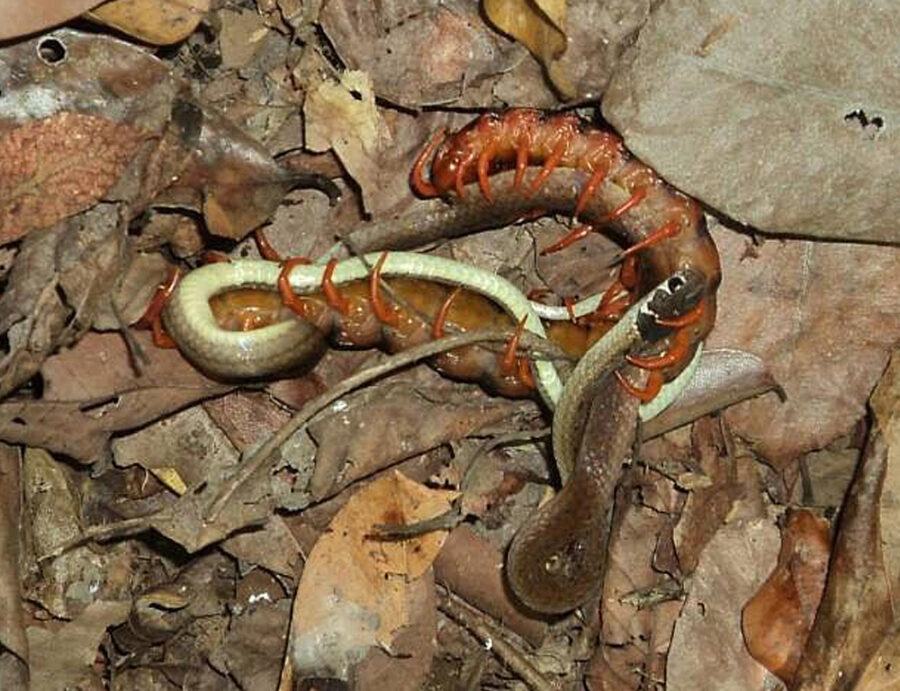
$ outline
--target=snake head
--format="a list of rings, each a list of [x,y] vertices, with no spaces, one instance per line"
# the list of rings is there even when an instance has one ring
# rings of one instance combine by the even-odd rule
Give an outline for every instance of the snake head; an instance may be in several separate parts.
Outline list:
[[[638,319],[638,325],[642,338],[646,341],[655,341],[671,333],[675,328],[662,322],[679,318],[689,313],[703,300],[706,290],[706,282],[703,275],[694,269],[683,268],[670,276],[664,283],[657,287],[641,309]]]

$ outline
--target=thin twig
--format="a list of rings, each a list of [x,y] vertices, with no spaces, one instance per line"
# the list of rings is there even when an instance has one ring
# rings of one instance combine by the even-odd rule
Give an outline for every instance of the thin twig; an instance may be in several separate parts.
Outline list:
[[[439,609],[446,615],[467,629],[497,656],[499,660],[513,671],[534,691],[558,691],[559,687],[551,682],[536,668],[530,662],[526,653],[506,638],[502,629],[489,620],[486,616],[465,603],[461,599],[451,594],[439,594]]]

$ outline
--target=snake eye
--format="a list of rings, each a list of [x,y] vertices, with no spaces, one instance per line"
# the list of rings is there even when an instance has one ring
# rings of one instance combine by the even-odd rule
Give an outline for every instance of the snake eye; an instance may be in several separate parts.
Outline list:
[[[675,293],[686,285],[686,281],[680,276],[675,275],[669,278],[667,282],[667,287],[670,293]]]
[[[551,574],[555,573],[559,571],[562,565],[562,557],[558,554],[553,554],[545,561],[544,568],[547,573]]]

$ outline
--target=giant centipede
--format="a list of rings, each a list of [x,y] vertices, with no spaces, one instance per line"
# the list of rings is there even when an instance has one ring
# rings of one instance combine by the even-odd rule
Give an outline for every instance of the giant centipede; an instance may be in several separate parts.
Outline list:
[[[633,364],[653,370],[647,390],[632,392],[649,399],[662,383],[676,377],[715,323],[715,295],[721,276],[719,258],[698,203],[665,183],[651,168],[632,156],[616,133],[590,125],[571,113],[546,114],[532,109],[515,109],[500,113],[486,113],[453,134],[438,130],[416,159],[411,176],[412,187],[421,197],[455,196],[455,205],[446,214],[431,216],[431,226],[471,227],[470,216],[480,213],[494,225],[510,221],[536,209],[569,213],[586,223],[543,252],[561,250],[597,226],[612,226],[630,245],[621,256],[639,258],[641,269],[637,295],[679,269],[690,268],[705,276],[705,296],[686,333],[677,332],[671,338],[665,355],[650,359],[631,358]],[[504,195],[498,195],[492,181],[494,174],[511,168]],[[553,181],[554,173],[567,168],[582,176],[574,179],[578,192],[574,196],[572,176]],[[477,183],[482,201],[471,200],[470,183]],[[536,175],[525,181],[528,166],[541,166]],[[423,242],[432,229],[420,229]],[[423,175],[430,164],[430,180]]]

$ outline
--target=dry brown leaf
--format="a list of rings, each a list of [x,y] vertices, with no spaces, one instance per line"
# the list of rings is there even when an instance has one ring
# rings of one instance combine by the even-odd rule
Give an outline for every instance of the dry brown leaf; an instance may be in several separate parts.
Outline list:
[[[344,64],[352,69],[364,70],[371,75],[377,97],[413,108],[448,103],[462,107],[488,105],[493,99],[492,88],[497,79],[514,67],[526,54],[522,48],[500,36],[486,25],[479,13],[478,3],[461,0],[423,3],[412,0],[389,0],[376,4],[366,0],[333,0],[323,4],[319,22]]]
[[[305,128],[307,147],[313,151],[323,152],[333,148],[338,157],[363,190],[364,203],[370,211],[378,207],[378,183],[382,172],[378,155],[381,150],[390,146],[392,138],[375,104],[375,98],[370,77],[362,71],[344,71],[338,83],[324,79],[311,89],[304,104]]]
[[[880,507],[882,532],[881,537],[888,580],[892,587],[894,594],[900,592],[900,530],[893,528],[900,525],[900,421],[897,416],[900,411],[900,357],[895,350],[891,361],[872,397],[870,403],[873,413],[884,436],[888,449],[887,467]]]
[[[691,590],[675,628],[667,663],[667,689],[715,689],[723,691],[742,691],[762,688],[767,671],[750,657],[745,649],[740,628],[741,607],[764,580],[775,564],[779,541],[777,528],[770,519],[735,522],[726,526],[715,535],[702,554],[691,584]]]
[[[871,661],[865,672],[861,677],[856,687],[857,691],[898,691],[900,687],[900,675],[896,672],[900,666],[900,627],[895,626],[885,639]]]
[[[212,382],[196,371],[174,350],[155,349],[148,334],[140,333],[134,336],[152,359],[142,378],[136,375],[123,339],[117,334],[89,334],[73,348],[62,352],[46,361],[43,368],[47,386],[43,401],[23,401],[0,403],[0,439],[41,447],[65,454],[82,463],[91,463],[109,454],[109,440],[113,433],[136,428],[191,403],[230,390],[230,386]]]
[[[454,493],[427,489],[397,472],[385,475],[357,492],[331,522],[330,531],[319,539],[308,559],[295,598],[287,664],[297,673],[326,670],[345,679],[351,666],[365,657],[370,647],[391,648],[396,632],[410,621],[409,600],[415,580],[429,569],[446,536],[446,532],[434,532],[409,540],[396,542],[374,539],[370,536],[378,525],[408,524],[433,517],[447,510]]]
[[[98,601],[88,606],[77,618],[58,627],[51,624],[45,627],[33,626],[28,628],[31,668],[31,688],[38,689],[71,688],[91,688],[101,684],[101,672],[95,664],[101,641],[108,627],[124,622],[132,604],[127,601]]]
[[[443,392],[416,391],[397,385],[362,393],[350,401],[348,406],[325,417],[317,418],[309,427],[310,434],[319,445],[314,473],[309,487],[314,499],[319,500],[358,480],[401,460],[429,450],[441,444],[467,436],[510,417],[518,408],[516,404],[486,399],[449,400],[445,395],[443,403],[433,403]],[[352,436],[347,434],[348,429],[356,430]]]
[[[875,241],[897,242],[900,199],[894,192],[900,181],[897,165],[900,143],[893,130],[900,99],[897,82],[885,83],[883,66],[900,61],[900,47],[893,32],[900,20],[900,6],[891,0],[878,0],[861,12],[855,4],[809,0],[774,5],[767,0],[673,0],[658,5],[604,93],[603,114],[623,136],[628,148],[678,188],[734,219],[770,233]]]
[[[852,431],[866,412],[866,403],[900,335],[900,304],[895,298],[897,277],[900,273],[900,248],[856,244],[784,240],[766,241],[749,256],[750,240],[745,236],[718,227],[712,230],[722,258],[723,275],[716,326],[706,344],[711,348],[728,347],[749,351],[761,357],[788,395],[784,404],[771,394],[731,408],[725,413],[735,433],[753,443],[757,451],[780,469],[799,455],[825,446]]]
[[[18,0],[0,0],[0,17],[4,18],[0,26],[0,41],[39,32],[76,17],[103,1],[101,0],[33,0],[29,2],[22,2]]]
[[[93,205],[118,180],[146,135],[131,127],[100,117],[69,112],[60,112],[47,118],[31,122],[15,129],[0,138],[0,245],[15,241],[34,230],[46,227]]]
[[[111,446],[116,466],[125,467],[136,464],[151,472],[164,484],[179,496],[187,490],[222,474],[226,475],[233,471],[239,459],[239,454],[224,434],[212,421],[202,407],[194,406],[147,426],[132,434],[119,437],[113,440]]]
[[[752,656],[789,685],[793,678],[820,602],[827,574],[831,535],[829,522],[810,510],[789,510],[782,532],[782,543],[776,568],[760,589],[744,607],[742,617],[743,637]]]
[[[101,5],[86,14],[90,19],[118,30],[125,34],[155,45],[166,45],[180,41],[189,36],[203,19],[210,6],[209,0],[112,0]]]
[[[875,418],[863,456],[842,508],[824,595],[798,669],[794,689],[805,691],[853,687],[870,664],[882,642],[896,624],[895,577],[886,566],[882,545],[882,531],[890,532],[894,526],[881,524],[881,503],[891,449],[889,445],[897,436],[897,372],[900,362],[895,358],[873,397],[873,410]]]
[[[558,60],[567,49],[566,20],[567,0],[484,0],[483,7],[488,19],[500,30],[514,37],[528,48],[544,65],[551,80],[562,96],[567,99],[575,97],[576,92],[574,86],[566,73],[558,68]]]
[[[21,603],[21,576],[19,563],[19,546],[21,526],[20,515],[20,499],[22,490],[20,480],[20,451],[16,447],[0,443],[0,646],[12,652],[19,660],[24,667],[28,661],[28,645],[25,631],[24,612]]]

